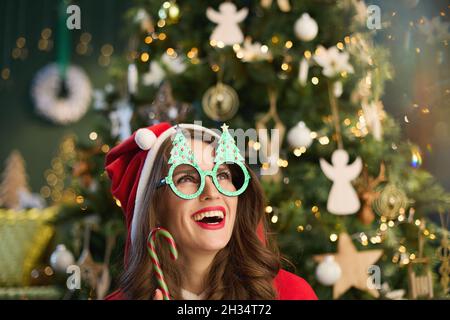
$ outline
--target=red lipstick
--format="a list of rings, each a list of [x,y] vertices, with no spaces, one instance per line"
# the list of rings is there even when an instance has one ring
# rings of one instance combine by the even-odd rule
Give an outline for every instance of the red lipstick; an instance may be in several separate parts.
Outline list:
[[[213,230],[221,229],[225,226],[226,212],[225,208],[222,206],[213,206],[209,207],[206,207],[201,209],[197,211],[191,215],[192,218],[197,214],[205,212],[214,211],[222,211],[224,216],[224,218],[218,223],[212,224],[199,221],[193,221],[199,226],[204,229]]]

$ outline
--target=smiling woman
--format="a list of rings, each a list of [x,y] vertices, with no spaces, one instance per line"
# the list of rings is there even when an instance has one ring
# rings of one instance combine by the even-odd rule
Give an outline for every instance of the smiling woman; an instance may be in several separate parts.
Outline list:
[[[125,269],[121,278],[118,291],[108,298],[113,299],[162,299],[161,292],[147,252],[146,241],[150,231],[156,227],[165,227],[175,239],[179,254],[178,260],[173,261],[159,239],[156,244],[160,265],[172,299],[316,299],[314,292],[304,280],[280,268],[280,257],[272,240],[268,237],[264,212],[265,201],[258,179],[244,161],[225,125],[221,137],[209,129],[197,125],[181,124],[175,128],[165,122],[137,132],[109,153],[106,160],[106,169],[112,181],[112,194],[121,201],[126,217],[129,233],[125,254]]]

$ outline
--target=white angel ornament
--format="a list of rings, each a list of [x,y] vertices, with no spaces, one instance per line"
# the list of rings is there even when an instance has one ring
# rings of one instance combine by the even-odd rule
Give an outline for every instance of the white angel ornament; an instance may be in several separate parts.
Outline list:
[[[360,207],[360,202],[357,194],[351,183],[351,181],[358,177],[362,169],[362,162],[359,156],[352,164],[348,164],[349,156],[347,152],[341,148],[332,153],[332,166],[325,160],[320,158],[320,166],[325,175],[334,182],[328,197],[327,208],[328,211],[336,215],[347,215],[356,213]]]
[[[221,42],[225,45],[230,45],[239,44],[243,42],[244,38],[243,34],[241,30],[238,25],[238,23],[242,22],[246,17],[248,13],[248,9],[244,8],[238,11],[233,3],[229,2],[225,2],[219,5],[219,12],[218,12],[211,8],[207,8],[206,14],[209,20],[217,24],[218,24],[211,35],[209,40],[213,40],[217,42]]]

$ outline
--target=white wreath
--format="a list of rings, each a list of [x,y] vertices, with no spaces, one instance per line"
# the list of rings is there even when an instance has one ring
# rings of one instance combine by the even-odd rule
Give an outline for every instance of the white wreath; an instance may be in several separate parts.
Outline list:
[[[72,65],[67,67],[66,75],[67,97],[61,99],[58,95],[61,84],[61,79],[57,63],[52,63],[39,70],[34,79],[32,84],[31,93],[38,113],[50,120],[58,124],[68,124],[78,121],[87,111],[89,107],[91,99],[92,91],[90,80],[86,74],[81,68]]]

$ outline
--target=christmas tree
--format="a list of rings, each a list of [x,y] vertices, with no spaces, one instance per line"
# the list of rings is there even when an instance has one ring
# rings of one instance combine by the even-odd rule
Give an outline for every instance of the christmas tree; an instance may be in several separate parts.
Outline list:
[[[376,27],[368,29],[370,18],[365,2],[356,0],[326,1],[236,1],[222,3],[218,1],[138,1],[126,14],[132,46],[122,59],[111,66],[111,80],[115,89],[106,93],[108,103],[102,113],[114,112],[118,101],[125,101],[134,110],[133,129],[164,121],[191,122],[199,119],[206,127],[218,127],[225,121],[233,128],[278,129],[279,148],[268,153],[272,137],[264,132],[248,142],[248,150],[263,153],[264,161],[253,168],[259,174],[276,165],[278,179],[261,179],[268,200],[266,212],[282,252],[297,268],[290,270],[307,279],[321,298],[361,299],[378,297],[390,299],[406,297],[406,291],[411,298],[448,296],[448,278],[438,268],[444,260],[434,254],[447,237],[446,227],[429,220],[429,214],[449,212],[450,197],[421,166],[421,154],[416,145],[402,139],[399,125],[384,109],[382,99],[386,82],[395,78],[387,49],[377,44],[377,36],[385,32]],[[77,145],[91,179],[87,185],[77,183],[78,204],[72,207],[72,216],[94,213],[101,217],[100,227],[110,220],[118,221],[120,204],[108,195],[108,183],[101,166],[105,154],[117,141],[111,135],[107,126],[101,124],[87,145]],[[168,87],[170,96],[171,105],[161,104],[161,87]],[[429,285],[418,292],[414,285],[425,279]],[[362,286],[368,271],[374,287]],[[99,248],[106,231],[100,231],[96,244]],[[349,280],[352,270],[359,275]],[[187,102],[191,107],[181,109]],[[395,295],[393,289],[403,290]]]
[[[2,177],[2,181],[0,185],[0,207],[4,207],[12,209],[19,209],[20,203],[20,192],[29,192],[28,182],[25,167],[25,162],[20,152],[16,150],[12,152],[10,156],[7,158],[4,171]]]

